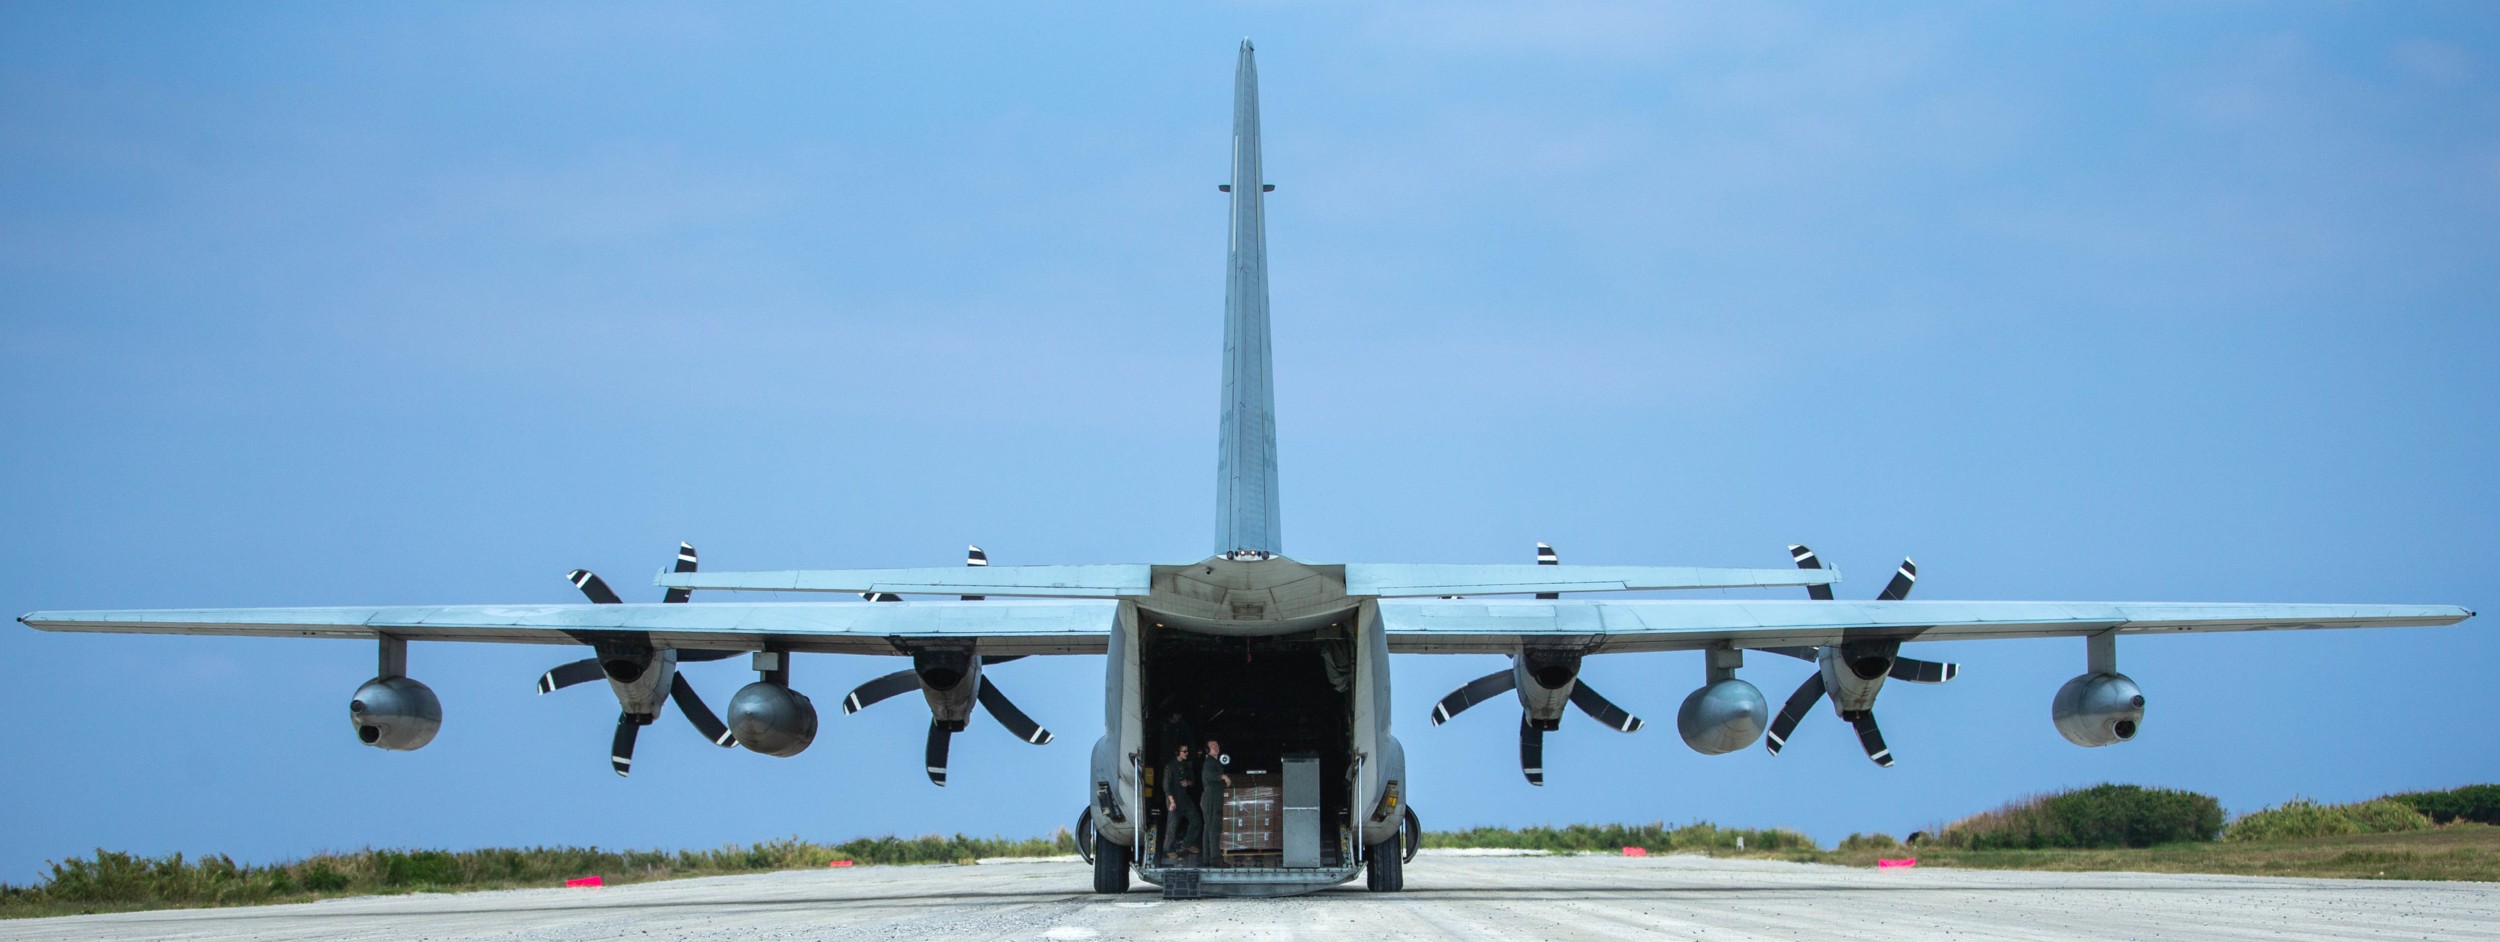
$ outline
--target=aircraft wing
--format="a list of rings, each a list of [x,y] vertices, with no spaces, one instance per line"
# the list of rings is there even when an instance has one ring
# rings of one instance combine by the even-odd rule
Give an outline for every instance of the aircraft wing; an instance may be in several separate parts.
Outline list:
[[[1118,601],[1071,601],[687,603],[268,608],[33,612],[18,619],[30,627],[50,631],[372,639],[384,635],[410,640],[558,644],[578,644],[624,632],[660,647],[895,655],[914,642],[975,642],[983,654],[1102,654],[1117,617]]]
[[[2438,626],[2459,623],[2475,613],[2456,606],[2384,605],[1953,601],[1817,601],[1681,600],[1596,602],[1501,600],[1382,600],[1376,604],[1393,653],[1512,653],[1525,643],[1578,643],[1591,653],[1690,650],[1725,644],[1741,648],[1812,646],[1859,639],[1948,640],[2096,635],[2102,632],[2145,633]]]

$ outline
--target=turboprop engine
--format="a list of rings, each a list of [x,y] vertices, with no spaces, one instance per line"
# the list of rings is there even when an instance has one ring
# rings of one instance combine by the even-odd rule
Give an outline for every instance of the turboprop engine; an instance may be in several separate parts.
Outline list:
[[[2072,678],[2059,689],[2052,702],[2052,717],[2060,735],[2077,746],[2096,747],[2132,740],[2140,729],[2146,701],[2140,689],[2129,677],[2116,673],[2088,673]]]
[[[439,730],[442,715],[439,699],[426,685],[405,676],[390,676],[371,679],[356,691],[349,706],[351,722],[361,743],[372,747],[396,751],[416,750],[429,743]]]
[[[1530,648],[1514,659],[1512,670],[1512,684],[1523,710],[1526,723],[1541,732],[1558,730],[1566,706],[1575,687],[1583,656],[1575,650],[1546,650]]]

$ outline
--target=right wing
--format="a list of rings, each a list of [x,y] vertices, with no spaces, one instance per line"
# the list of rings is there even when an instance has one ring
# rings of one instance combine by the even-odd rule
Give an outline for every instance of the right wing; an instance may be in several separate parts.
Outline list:
[[[27,626],[48,631],[370,639],[386,636],[409,640],[555,644],[579,644],[626,634],[655,646],[685,649],[897,654],[918,643],[973,643],[983,655],[1104,654],[1120,603],[1112,600],[1062,601],[917,601],[877,604],[850,602],[508,605],[204,609],[34,612],[18,619]]]
[[[2459,623],[2474,614],[2457,606],[2212,603],[1953,601],[1762,601],[1740,600],[1537,601],[1471,600],[1383,600],[1376,605],[1392,653],[1511,653],[1536,642],[1574,645],[1589,653],[1692,650],[1724,645],[1753,649],[1823,645],[1866,639],[1909,641],[2087,636],[2104,632],[2145,633],[2438,626]]]

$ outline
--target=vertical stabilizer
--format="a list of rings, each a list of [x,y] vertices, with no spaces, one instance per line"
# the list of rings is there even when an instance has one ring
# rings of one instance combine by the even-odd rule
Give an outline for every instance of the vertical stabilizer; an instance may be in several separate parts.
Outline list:
[[[1264,184],[1261,166],[1258,96],[1253,45],[1245,38],[1240,47],[1235,94],[1232,175],[1230,185],[1230,243],[1227,281],[1216,547],[1217,554],[1246,550],[1278,555],[1281,551],[1263,208]]]

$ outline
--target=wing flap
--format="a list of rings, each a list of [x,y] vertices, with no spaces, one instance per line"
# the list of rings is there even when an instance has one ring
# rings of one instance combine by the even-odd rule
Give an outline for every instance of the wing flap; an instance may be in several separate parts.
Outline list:
[[[1151,588],[1152,567],[1147,565],[1077,565],[1069,566],[969,566],[880,569],[836,569],[736,572],[661,572],[654,584],[672,589],[916,594],[1056,598],[1114,598],[1147,596]]]
[[[1398,564],[1350,563],[1344,565],[1347,595],[1390,598],[1475,595],[1805,586],[1834,584],[1842,580],[1838,569],[1751,569],[1683,567],[1550,565],[1538,564]]]
[[[1929,640],[2079,636],[2115,629],[2123,633],[2193,632],[2436,626],[2460,623],[2474,613],[2456,606],[2214,603],[1892,601],[1888,602],[1675,600],[1598,602],[1485,600],[1384,600],[1377,605],[1393,653],[1509,653],[1528,640],[1583,637],[1591,651],[1626,652],[1700,649],[1723,643],[1744,647],[1807,646],[1862,639]]]

